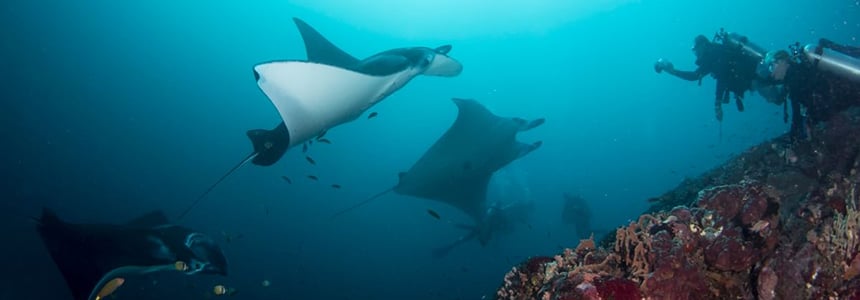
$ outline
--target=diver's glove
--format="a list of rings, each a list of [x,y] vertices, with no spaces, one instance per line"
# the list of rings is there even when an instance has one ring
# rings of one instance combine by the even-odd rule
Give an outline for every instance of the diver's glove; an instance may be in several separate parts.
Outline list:
[[[654,69],[657,73],[661,73],[664,69],[669,71],[674,70],[674,67],[672,63],[667,60],[665,60],[661,58],[656,61],[654,65]]]

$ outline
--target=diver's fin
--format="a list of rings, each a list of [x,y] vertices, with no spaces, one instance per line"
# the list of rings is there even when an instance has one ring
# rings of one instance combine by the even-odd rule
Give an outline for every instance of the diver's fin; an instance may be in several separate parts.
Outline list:
[[[296,24],[305,44],[308,61],[330,65],[348,69],[352,68],[358,64],[359,60],[337,47],[311,26],[302,20],[294,17],[293,19]]]
[[[381,197],[394,190],[395,187],[392,187],[376,194],[367,199],[352,206],[348,208],[342,210],[332,215],[331,218],[333,219],[353,210],[354,210],[371,202],[376,199]]]
[[[290,146],[290,135],[284,122],[282,122],[272,130],[258,129],[249,130],[245,133],[251,141],[256,156],[251,160],[255,165],[266,166],[270,166],[279,160],[284,154]]]
[[[213,184],[203,193],[189,206],[177,217],[177,220],[181,220],[186,215],[221,182],[238,169],[246,164],[257,156],[257,152],[253,152],[233,167],[221,177]]]
[[[130,227],[143,228],[150,228],[159,226],[169,224],[169,221],[166,215],[162,211],[158,210],[156,211],[152,211],[146,214],[136,218],[126,223],[126,225]]]

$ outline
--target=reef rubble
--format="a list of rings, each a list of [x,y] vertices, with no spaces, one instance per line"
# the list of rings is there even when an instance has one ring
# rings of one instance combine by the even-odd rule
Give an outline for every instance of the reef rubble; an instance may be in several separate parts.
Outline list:
[[[506,275],[496,295],[497,299],[530,299],[555,300],[600,299],[860,299],[860,167],[860,109],[850,109],[833,117],[825,124],[811,128],[809,140],[792,141],[785,135],[755,146],[696,178],[685,180],[674,189],[650,200],[653,205],[637,219],[617,228],[615,232],[596,242],[593,237],[552,257],[544,256],[532,257],[512,268]]]

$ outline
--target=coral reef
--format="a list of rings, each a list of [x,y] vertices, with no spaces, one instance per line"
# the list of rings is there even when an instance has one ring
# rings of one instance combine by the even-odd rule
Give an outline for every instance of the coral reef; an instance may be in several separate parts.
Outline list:
[[[534,257],[511,269],[497,293],[497,299],[535,299],[558,300],[591,299],[860,299],[860,158],[860,110],[852,109],[837,115],[825,125],[814,128],[811,140],[795,143],[781,137],[754,147],[698,178],[686,180],[673,190],[650,200],[653,206],[638,218],[595,243],[594,239],[582,240],[576,249],[567,249],[553,257]]]

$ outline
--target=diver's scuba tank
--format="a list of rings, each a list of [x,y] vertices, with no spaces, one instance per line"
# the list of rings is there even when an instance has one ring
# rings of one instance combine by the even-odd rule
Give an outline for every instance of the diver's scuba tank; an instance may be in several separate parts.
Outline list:
[[[728,33],[727,39],[733,43],[740,45],[743,50],[747,53],[760,59],[763,59],[767,52],[764,48],[752,42],[745,36],[735,33]]]
[[[852,57],[837,51],[812,44],[808,44],[802,48],[803,57],[819,69],[819,70],[831,72],[840,77],[856,82],[860,82],[860,59]]]
[[[716,33],[714,37],[714,41],[720,41],[724,44],[736,45],[742,49],[745,53],[754,57],[758,59],[763,59],[767,52],[764,48],[750,41],[748,37],[734,32],[728,32],[721,28],[719,32]]]

